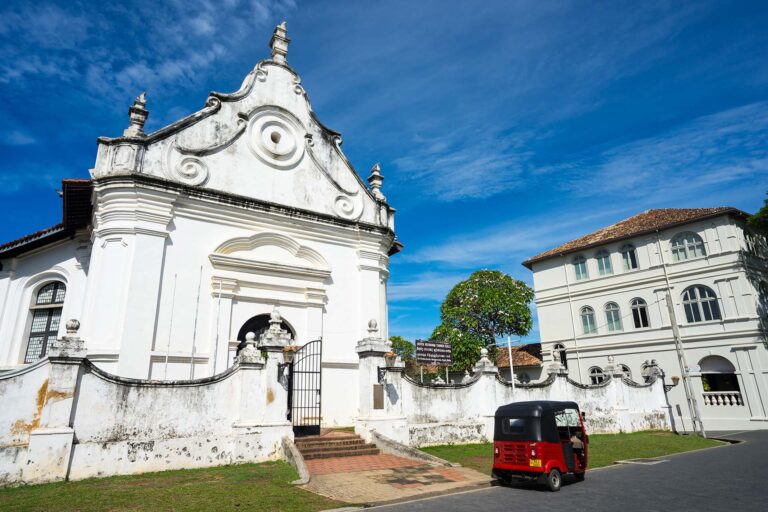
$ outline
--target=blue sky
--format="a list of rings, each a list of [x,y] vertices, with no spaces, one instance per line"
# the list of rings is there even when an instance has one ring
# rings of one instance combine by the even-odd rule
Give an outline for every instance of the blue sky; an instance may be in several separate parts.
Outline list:
[[[288,60],[299,72],[321,121],[344,134],[344,149],[363,177],[377,160],[385,176],[384,191],[397,212],[397,232],[407,249],[391,260],[390,334],[425,338],[439,321],[439,304],[451,286],[478,268],[496,268],[531,283],[531,273],[520,264],[526,257],[649,208],[731,205],[753,213],[763,203],[768,181],[768,2],[736,2],[401,1],[226,1],[214,3],[187,0],[166,2],[3,2],[0,19],[0,242],[58,223],[61,203],[54,192],[63,177],[87,177],[95,158],[95,137],[120,135],[127,124],[126,109],[139,91],[148,90],[150,115],[147,129],[154,130],[202,107],[209,90],[235,91],[248,71],[269,53],[266,44],[276,23],[286,19],[292,41]]]

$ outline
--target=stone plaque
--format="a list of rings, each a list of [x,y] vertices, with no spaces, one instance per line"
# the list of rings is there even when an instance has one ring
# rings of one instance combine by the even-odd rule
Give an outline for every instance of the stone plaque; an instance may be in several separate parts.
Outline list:
[[[384,409],[384,386],[380,384],[373,384],[373,410],[379,410]]]

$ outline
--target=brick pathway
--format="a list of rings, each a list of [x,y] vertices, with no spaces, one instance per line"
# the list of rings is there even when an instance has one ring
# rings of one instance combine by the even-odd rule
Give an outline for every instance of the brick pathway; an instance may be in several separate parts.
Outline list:
[[[308,460],[306,464],[311,475],[311,481],[304,487],[308,490],[336,500],[358,504],[370,504],[417,497],[421,495],[448,492],[462,488],[485,485],[490,481],[490,477],[468,468],[458,467],[433,466],[420,461],[385,454]]]

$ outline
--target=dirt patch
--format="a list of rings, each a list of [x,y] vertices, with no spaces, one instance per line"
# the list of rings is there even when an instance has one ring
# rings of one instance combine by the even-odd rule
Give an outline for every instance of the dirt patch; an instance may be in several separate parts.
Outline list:
[[[43,408],[46,402],[46,397],[48,393],[48,379],[46,379],[37,392],[36,409],[32,421],[26,422],[21,419],[16,421],[11,428],[11,434],[15,436],[28,435],[39,426]]]

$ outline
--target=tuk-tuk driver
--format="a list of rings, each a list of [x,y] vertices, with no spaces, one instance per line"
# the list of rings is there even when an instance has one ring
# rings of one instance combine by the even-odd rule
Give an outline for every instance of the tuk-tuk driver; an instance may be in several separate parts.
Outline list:
[[[584,446],[583,442],[581,438],[581,432],[576,431],[578,432],[574,432],[570,438],[570,441],[573,447],[574,453],[577,457],[581,465],[583,466],[585,462],[584,459]]]

